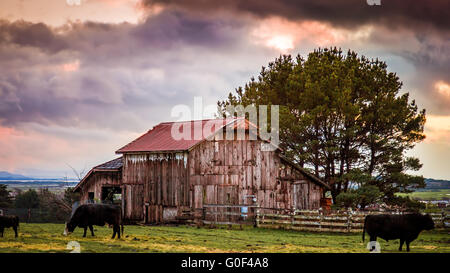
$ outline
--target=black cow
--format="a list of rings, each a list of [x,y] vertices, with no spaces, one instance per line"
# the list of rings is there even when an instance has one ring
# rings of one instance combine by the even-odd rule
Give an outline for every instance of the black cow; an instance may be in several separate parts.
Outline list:
[[[5,226],[7,228],[12,227],[15,232],[15,236],[16,238],[18,237],[18,233],[17,229],[19,225],[19,217],[14,215],[11,215],[7,216],[0,216],[0,233],[2,238],[3,236]]]
[[[422,230],[430,230],[434,228],[434,223],[430,215],[424,215],[416,213],[411,214],[397,215],[381,214],[383,215],[369,215],[365,217],[362,239],[364,240],[366,230],[370,237],[370,241],[376,241],[377,237],[379,237],[387,241],[396,239],[400,239],[399,251],[402,251],[402,247],[405,241],[406,243],[408,253],[410,250],[409,246],[412,241],[416,239]]]
[[[121,235],[121,230],[123,232],[122,211],[119,206],[103,204],[84,204],[86,205],[81,205],[76,209],[68,223],[66,223],[66,227],[63,235],[66,235],[73,232],[76,227],[84,228],[84,232],[83,237],[87,237],[86,236],[88,226],[91,232],[92,236],[94,236],[93,225],[103,226],[107,223],[113,227],[113,233],[112,238],[114,238],[117,233],[119,240]]]

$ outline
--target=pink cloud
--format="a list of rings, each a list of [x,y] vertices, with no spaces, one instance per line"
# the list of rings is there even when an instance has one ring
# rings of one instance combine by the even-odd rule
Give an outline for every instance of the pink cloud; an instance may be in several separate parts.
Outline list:
[[[79,60],[76,60],[72,62],[64,63],[62,66],[62,70],[66,72],[73,72],[79,70],[80,64]]]
[[[38,170],[43,173],[56,170],[62,171],[65,170],[69,176],[73,176],[72,172],[67,164],[69,164],[78,170],[85,167],[89,168],[100,163],[115,157],[114,151],[136,137],[137,133],[123,132],[124,133],[101,132],[97,130],[92,130],[76,128],[71,129],[59,127],[48,128],[29,124],[26,129],[20,129],[0,126],[0,170],[5,170],[11,172],[21,173],[29,175],[35,175],[35,173],[28,174],[23,171],[29,169]]]
[[[274,48],[284,52],[294,49],[295,46],[304,42],[308,42],[321,47],[337,44],[345,39],[347,31],[342,30],[331,27],[329,24],[316,21],[307,20],[299,22],[291,21],[277,17],[272,17],[270,18],[261,20],[252,33],[255,38],[257,44],[262,44],[268,47]]]

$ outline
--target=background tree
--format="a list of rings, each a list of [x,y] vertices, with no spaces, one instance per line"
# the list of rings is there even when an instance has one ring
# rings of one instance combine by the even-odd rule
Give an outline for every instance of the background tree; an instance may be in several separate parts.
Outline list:
[[[410,102],[408,93],[399,94],[402,84],[395,73],[388,72],[386,64],[378,59],[370,60],[351,51],[344,55],[339,48],[317,49],[310,53],[305,61],[299,54],[294,60],[289,54],[281,56],[262,69],[257,79],[252,78],[244,87],[237,88],[234,94],[230,93],[227,100],[218,102],[220,114],[227,117],[226,106],[240,104],[245,106],[252,105],[280,105],[280,145],[286,156],[303,167],[309,169],[332,187],[331,193],[335,202],[339,193],[348,191],[356,170],[365,179],[365,183],[378,187],[384,194],[384,201],[388,202],[395,198],[395,193],[425,186],[423,177],[405,174],[409,170],[419,171],[421,164],[417,158],[407,158],[404,153],[424,138],[425,110],[419,111],[414,100]]]
[[[381,193],[377,186],[371,185],[365,185],[355,190],[355,192],[357,196],[357,204],[361,207],[359,208],[363,209],[367,206],[375,203],[380,199],[381,195]]]
[[[52,221],[63,221],[67,219],[71,212],[71,205],[67,204],[63,199],[59,197],[54,193],[51,192],[47,189],[40,189],[38,193],[39,199],[39,207],[42,209],[43,215],[41,215],[42,220],[51,222]]]
[[[71,207],[75,202],[80,201],[80,194],[76,192],[73,192],[73,189],[75,188],[69,187],[64,191],[64,195],[62,200],[69,206]]]
[[[34,189],[28,189],[30,190],[21,193],[16,196],[15,203],[15,207],[18,208],[26,208],[28,209],[35,208],[39,207],[39,197],[37,193]]]
[[[9,194],[9,192],[6,185],[0,184],[0,208],[7,208],[11,207],[12,203],[13,203]]]

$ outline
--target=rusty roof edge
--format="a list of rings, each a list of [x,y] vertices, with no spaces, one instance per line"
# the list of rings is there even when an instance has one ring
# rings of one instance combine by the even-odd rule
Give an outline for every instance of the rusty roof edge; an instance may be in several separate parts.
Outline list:
[[[185,150],[147,150],[135,151],[123,152],[122,154],[130,155],[134,155],[151,154],[155,154],[162,153],[160,154],[171,153],[181,153],[190,151],[187,149],[183,149]]]
[[[293,167],[299,171],[304,175],[311,179],[311,180],[317,184],[326,188],[331,191],[331,187],[320,179],[305,169],[299,166],[283,155],[280,154],[279,157],[283,160],[288,163]]]
[[[196,143],[190,146],[187,150],[189,152],[199,145],[205,141],[211,141],[214,136],[221,132],[220,131],[220,130],[229,125],[233,123],[233,122],[242,121],[242,120],[246,121],[254,127],[256,131],[258,130],[258,127],[246,119],[244,118],[236,118],[219,128],[215,133]],[[276,149],[274,150],[278,150],[282,151],[282,150],[279,146],[268,140],[264,140],[260,138],[259,134],[260,133],[256,132],[256,137],[267,143],[271,145]],[[251,132],[250,128],[249,131],[250,132]]]

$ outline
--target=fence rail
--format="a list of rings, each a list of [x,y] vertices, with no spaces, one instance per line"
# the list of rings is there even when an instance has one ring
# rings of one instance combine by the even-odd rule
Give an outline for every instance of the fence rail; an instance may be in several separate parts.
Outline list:
[[[361,232],[363,228],[365,216],[372,214],[401,214],[409,212],[393,211],[342,211],[326,213],[322,210],[296,210],[292,211],[288,210],[259,207],[255,205],[217,205],[207,204],[197,211],[194,222],[201,225],[252,225],[256,227],[280,229],[287,229],[307,231],[328,232]],[[444,209],[441,213],[430,213],[437,228],[445,227],[449,227],[449,221],[450,217]]]
[[[402,214],[402,212],[354,212],[350,211],[341,213],[324,214],[321,210],[314,211],[308,210],[310,211],[296,211],[290,214],[260,213],[256,214],[256,226],[264,228],[287,229],[307,231],[330,232],[362,232],[365,216],[372,214],[381,214],[385,213],[396,214]],[[441,213],[430,213],[431,216],[437,228],[445,227],[449,227],[449,222],[450,216],[444,211]]]
[[[259,207],[255,205],[234,205],[212,204],[205,204],[196,215],[194,222],[201,225],[251,225],[256,226],[257,212]]]

